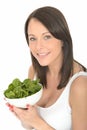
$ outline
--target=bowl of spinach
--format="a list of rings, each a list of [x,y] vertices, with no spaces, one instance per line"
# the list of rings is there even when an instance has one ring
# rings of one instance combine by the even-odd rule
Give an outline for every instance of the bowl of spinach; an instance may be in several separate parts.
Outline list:
[[[27,78],[22,81],[21,82],[19,78],[14,78],[16,79],[12,79],[14,80],[9,84],[7,89],[5,90],[4,91],[4,97],[6,101],[12,105],[13,105],[17,106],[15,107],[26,108],[27,103],[28,104],[33,105],[37,103],[40,99],[42,95],[43,88],[41,84],[39,83],[39,79],[33,80]]]

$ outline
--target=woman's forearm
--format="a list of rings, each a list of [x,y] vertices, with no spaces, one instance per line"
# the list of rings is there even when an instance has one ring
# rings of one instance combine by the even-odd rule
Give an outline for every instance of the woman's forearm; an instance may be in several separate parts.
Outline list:
[[[35,129],[38,130],[56,130],[53,128],[46,122],[42,119],[43,120],[40,120],[38,125],[36,125]]]

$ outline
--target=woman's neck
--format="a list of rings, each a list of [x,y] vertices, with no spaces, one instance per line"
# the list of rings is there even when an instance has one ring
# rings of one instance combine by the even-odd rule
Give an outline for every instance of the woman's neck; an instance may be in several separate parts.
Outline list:
[[[51,77],[58,77],[58,75],[60,75],[61,68],[63,63],[63,56],[62,55],[60,56],[52,63],[48,66],[48,73],[49,73]]]
[[[49,73],[51,77],[58,77],[59,74],[60,76],[60,72],[62,64],[61,63],[59,64],[50,65],[48,68],[48,75]]]

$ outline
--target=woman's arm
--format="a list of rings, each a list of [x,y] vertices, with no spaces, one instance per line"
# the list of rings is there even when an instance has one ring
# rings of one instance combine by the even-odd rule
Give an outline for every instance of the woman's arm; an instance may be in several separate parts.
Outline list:
[[[81,76],[77,78],[73,83],[71,89],[70,103],[72,108],[72,124],[73,130],[87,130],[87,76]]]
[[[29,68],[28,73],[28,78],[33,80],[35,75],[35,71],[33,67],[33,66],[32,64]]]
[[[53,128],[43,120],[40,120],[39,124],[40,125],[35,128],[38,130],[56,130]]]

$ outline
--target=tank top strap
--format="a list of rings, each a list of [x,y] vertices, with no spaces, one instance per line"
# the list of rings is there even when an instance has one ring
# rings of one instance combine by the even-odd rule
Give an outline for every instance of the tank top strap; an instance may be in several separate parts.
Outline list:
[[[77,73],[72,76],[67,85],[69,88],[70,89],[72,83],[77,77],[82,76],[87,76],[87,72],[81,71]]]

